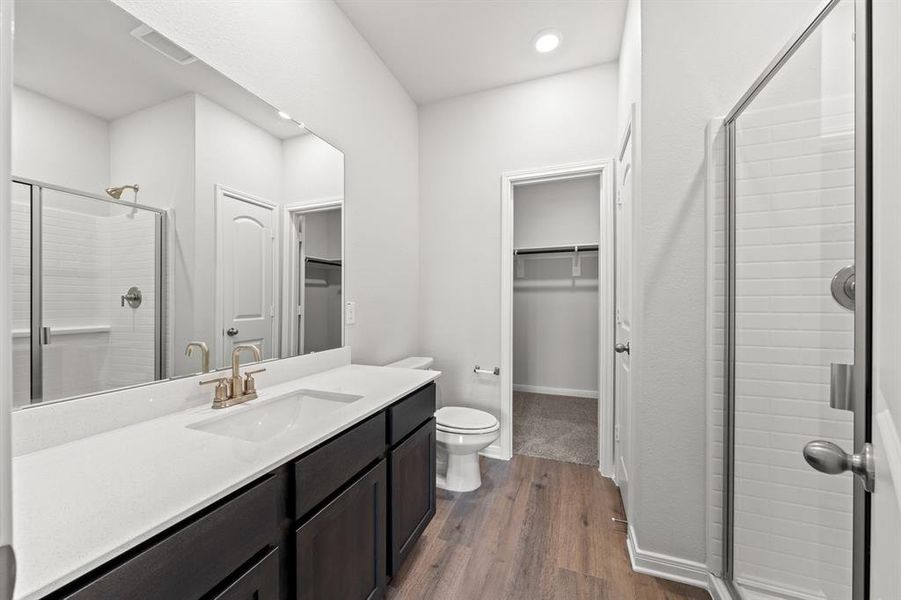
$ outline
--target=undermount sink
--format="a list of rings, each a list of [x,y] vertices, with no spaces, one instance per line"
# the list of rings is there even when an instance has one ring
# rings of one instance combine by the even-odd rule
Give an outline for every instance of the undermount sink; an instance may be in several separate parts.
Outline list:
[[[265,400],[258,404],[254,402],[238,408],[232,413],[214,417],[188,426],[189,428],[214,434],[236,438],[252,442],[258,442],[273,438],[295,428],[301,423],[317,418],[346,406],[363,397],[357,395],[302,389],[285,396],[270,400]]]

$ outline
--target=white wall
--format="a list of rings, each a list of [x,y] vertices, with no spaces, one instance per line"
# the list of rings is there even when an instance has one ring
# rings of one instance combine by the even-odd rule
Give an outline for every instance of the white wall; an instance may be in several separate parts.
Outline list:
[[[42,95],[20,87],[13,87],[12,160],[13,175],[100,194],[109,184],[109,162],[110,154],[108,122],[100,118]]]
[[[436,367],[443,371],[440,402],[475,406],[499,415],[499,378],[473,375],[472,368],[476,363],[487,369],[500,364],[500,209],[502,172],[608,157],[614,155],[617,84],[617,67],[608,64],[456,98],[421,107],[420,116],[420,147],[422,282],[421,352],[436,358]]]
[[[598,243],[600,219],[600,177],[596,176],[516,186],[514,190],[514,247],[565,245],[580,243]]]
[[[581,275],[573,276],[573,254],[522,256],[515,261],[522,266],[522,275],[514,268],[513,319],[513,389],[565,395],[597,396],[599,371],[598,350],[598,253],[593,252],[579,256]],[[594,176],[561,181],[515,186],[514,191],[514,247],[526,247],[598,243],[600,219],[600,177]]]
[[[618,140],[622,139],[628,120],[632,104],[641,101],[641,6],[642,0],[628,0],[618,65],[618,92],[617,115],[617,130]],[[636,194],[633,188],[633,196]]]
[[[338,150],[313,135],[303,135],[284,140],[282,144],[283,156],[283,174],[284,202],[288,204],[308,201],[312,202],[343,197],[344,191],[344,155]]]
[[[333,2],[150,3],[139,0],[114,0],[119,4],[227,76],[298,118],[346,154],[347,299],[357,302],[357,324],[347,329],[347,343],[353,347],[355,361],[381,364],[419,351],[418,327],[419,299],[417,108],[406,92]]]
[[[717,4],[701,0],[684,0],[680,2],[646,2],[641,5],[641,197],[635,217],[640,243],[638,247],[639,325],[632,346],[634,416],[632,488],[634,514],[628,515],[641,551],[661,553],[700,566],[705,560],[705,375],[705,352],[685,350],[705,348],[705,155],[704,132],[710,118],[723,116],[817,5],[816,0],[769,2],[742,0]]]

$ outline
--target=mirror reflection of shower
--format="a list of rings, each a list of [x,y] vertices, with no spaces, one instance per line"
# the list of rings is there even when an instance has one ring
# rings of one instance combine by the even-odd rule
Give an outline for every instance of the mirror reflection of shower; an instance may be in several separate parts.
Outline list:
[[[130,189],[134,191],[134,203],[137,204],[137,196],[139,189],[139,184],[132,184],[106,188],[105,190],[108,195],[117,200],[121,199],[122,194],[126,189]],[[137,209],[132,209],[131,213],[127,216],[133,219]]]

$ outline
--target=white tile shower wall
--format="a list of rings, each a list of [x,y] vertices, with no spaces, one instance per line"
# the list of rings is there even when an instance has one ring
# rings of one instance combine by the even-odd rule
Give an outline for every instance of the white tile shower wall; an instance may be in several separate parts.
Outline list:
[[[155,373],[156,275],[155,241],[156,235],[155,214],[150,211],[114,208],[115,214],[104,220],[110,242],[110,263],[106,301],[110,310],[109,367],[105,385],[109,389],[153,381]],[[132,285],[138,287],[142,294],[142,302],[138,308],[131,308],[128,303],[122,306],[121,298]]]
[[[850,476],[827,476],[811,470],[800,453],[805,442],[822,437],[848,448],[852,437],[852,414],[829,408],[829,363],[852,361],[853,317],[829,296],[830,277],[839,269],[853,262],[853,98],[841,98],[785,105],[748,112],[739,119],[737,148],[736,357],[734,577],[741,587],[756,593],[777,593],[790,598],[845,598],[850,596],[851,530],[851,485]]]

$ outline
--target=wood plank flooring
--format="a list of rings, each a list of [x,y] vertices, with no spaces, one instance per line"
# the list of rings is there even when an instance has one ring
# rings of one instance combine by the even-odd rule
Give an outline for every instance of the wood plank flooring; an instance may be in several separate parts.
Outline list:
[[[707,591],[632,572],[625,544],[625,526],[612,522],[611,517],[624,518],[618,491],[613,483],[599,475],[594,467],[516,455],[510,462],[482,459],[483,486],[475,492],[463,495],[439,490],[436,515],[389,588],[388,600],[534,600],[708,600]]]

